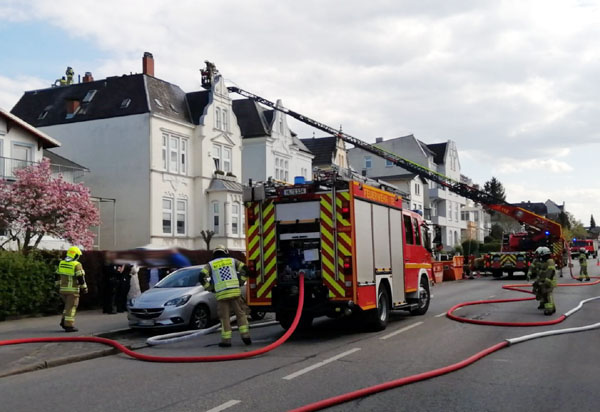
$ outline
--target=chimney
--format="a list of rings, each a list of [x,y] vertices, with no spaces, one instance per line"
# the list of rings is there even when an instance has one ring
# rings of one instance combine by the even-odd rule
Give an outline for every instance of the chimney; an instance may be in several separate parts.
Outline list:
[[[85,74],[83,78],[83,83],[93,82],[94,80],[91,72],[85,72]]]
[[[151,76],[155,77],[154,76],[154,64],[153,55],[149,52],[145,52],[143,58],[143,74]]]
[[[76,99],[67,99],[66,102],[66,107],[67,115],[72,115],[76,114],[77,110],[78,110],[80,105],[80,101]]]
[[[379,143],[383,142],[383,137],[376,137],[376,143]]]

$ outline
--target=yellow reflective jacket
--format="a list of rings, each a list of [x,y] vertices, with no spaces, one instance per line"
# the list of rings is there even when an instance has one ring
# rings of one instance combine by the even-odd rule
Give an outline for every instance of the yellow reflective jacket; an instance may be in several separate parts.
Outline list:
[[[214,291],[217,300],[232,298],[241,296],[240,284],[245,280],[245,266],[242,262],[230,257],[225,257],[211,260],[201,271],[205,276],[204,288],[208,290]]]
[[[58,268],[56,272],[59,277],[58,281],[60,288],[60,293],[71,294],[79,293],[81,289],[88,289],[85,280],[85,273],[80,262],[76,261],[72,261],[62,260],[59,264]]]

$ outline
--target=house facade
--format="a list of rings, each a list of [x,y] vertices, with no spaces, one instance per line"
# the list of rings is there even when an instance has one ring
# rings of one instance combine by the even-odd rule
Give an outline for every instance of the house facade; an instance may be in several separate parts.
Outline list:
[[[279,110],[267,110],[251,99],[233,100],[233,110],[236,116],[242,135],[242,182],[247,185],[250,179],[255,182],[271,179],[285,183],[293,183],[295,176],[301,176],[309,180],[311,175],[313,155],[288,126],[286,115]],[[279,99],[275,105],[282,107],[282,103]]]
[[[340,138],[336,136],[327,136],[329,137],[299,139],[304,145],[314,156],[311,167],[325,170],[329,170],[335,167],[348,170],[349,166],[347,150],[344,141]]]
[[[175,85],[155,77],[153,55],[145,53],[142,61],[143,73],[96,80],[88,72],[81,83],[26,92],[11,112],[28,120],[43,131],[59,138],[64,145],[56,152],[91,169],[84,181],[98,198],[114,199],[116,213],[101,213],[100,249],[121,250],[149,245],[159,247],[206,248],[201,231],[214,231],[211,247],[221,243],[233,250],[244,250],[242,190],[240,179],[242,173],[241,136],[230,98],[222,77],[215,70],[204,90],[187,93]]]
[[[466,229],[466,223],[461,218],[461,211],[466,203],[466,199],[448,190],[443,186],[431,181],[426,183],[413,175],[410,185],[410,205],[411,209],[422,204],[423,214],[425,218],[440,227],[444,249],[449,250],[461,243],[461,232]],[[413,135],[409,135],[391,139],[376,138],[375,145],[427,168],[459,181],[460,177],[460,164],[455,143],[450,140],[444,143],[427,145],[419,140]],[[395,176],[403,176],[410,177],[411,173],[387,160],[358,148],[353,148],[348,151],[348,156],[351,167],[368,177],[378,178],[388,181]]]

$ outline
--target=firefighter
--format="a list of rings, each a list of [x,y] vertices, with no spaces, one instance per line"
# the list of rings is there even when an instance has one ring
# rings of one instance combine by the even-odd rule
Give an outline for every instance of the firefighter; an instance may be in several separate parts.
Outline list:
[[[585,278],[585,281],[590,281],[590,278],[588,274],[587,267],[587,252],[585,248],[580,248],[578,259],[580,264],[580,274],[578,278],[579,281],[583,281]]]
[[[74,327],[76,311],[79,301],[80,294],[86,294],[88,290],[85,280],[85,273],[81,264],[78,260],[82,253],[78,247],[72,246],[67,252],[65,259],[60,261],[56,274],[56,283],[59,289],[59,292],[64,302],[64,308],[61,320],[60,325],[66,332],[76,332],[78,329]]]
[[[539,303],[538,309],[543,309],[546,316],[552,315],[556,310],[552,292],[557,283],[554,278],[556,269],[554,260],[551,257],[550,248],[541,246],[537,248],[535,252],[536,257],[529,269],[528,275],[528,279],[535,278],[533,285],[533,290]]]
[[[204,276],[205,282],[204,286],[206,290],[214,291],[217,299],[217,309],[221,324],[221,338],[220,347],[230,347],[232,334],[230,321],[231,311],[235,313],[239,329],[243,342],[247,345],[251,345],[251,340],[249,332],[248,320],[241,302],[241,293],[240,284],[246,280],[246,266],[242,262],[230,257],[227,249],[224,246],[220,245],[213,250],[213,259],[200,271]]]

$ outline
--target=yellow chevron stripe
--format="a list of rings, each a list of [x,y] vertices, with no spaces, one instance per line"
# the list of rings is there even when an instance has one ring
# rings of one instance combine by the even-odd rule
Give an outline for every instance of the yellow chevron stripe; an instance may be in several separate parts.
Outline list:
[[[276,277],[276,276],[275,272],[273,275],[266,280],[262,287],[258,290],[257,295],[257,297],[261,297],[262,295],[266,290],[272,284]]]
[[[327,238],[332,244],[334,243],[333,236],[333,235],[328,229],[323,226],[321,226],[321,234]]]
[[[338,232],[338,236],[340,236],[347,244],[351,245],[352,243],[351,237],[346,234],[347,233],[342,232]]]
[[[344,261],[343,258],[339,257],[338,258],[338,273],[340,280],[344,285],[345,281],[345,277],[343,273],[343,265]]]
[[[274,230],[270,230],[266,235],[263,242],[263,247],[269,243],[271,239],[275,236],[275,232]],[[276,244],[276,242],[273,243]]]
[[[323,273],[323,277],[330,285],[334,287],[334,288],[341,296],[345,296],[344,289],[333,279],[332,279],[330,275],[326,273]]]
[[[331,199],[326,200],[326,197],[322,197],[321,200],[321,206],[328,210],[332,215],[332,210]]]
[[[338,251],[342,253],[345,256],[350,256],[351,254],[345,247],[338,242]]]

